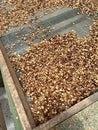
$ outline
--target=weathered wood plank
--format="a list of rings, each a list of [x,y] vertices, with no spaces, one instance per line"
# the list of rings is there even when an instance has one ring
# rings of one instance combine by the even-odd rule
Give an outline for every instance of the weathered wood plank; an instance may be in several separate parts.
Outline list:
[[[3,47],[2,43],[0,43],[0,66],[1,72],[2,72],[8,86],[14,102],[15,106],[21,122],[22,126],[24,130],[32,130],[33,127],[34,129],[35,125],[34,120],[33,120],[30,109],[27,102],[26,103],[25,98],[21,87],[15,74],[12,68],[8,58],[6,54],[5,49]]]

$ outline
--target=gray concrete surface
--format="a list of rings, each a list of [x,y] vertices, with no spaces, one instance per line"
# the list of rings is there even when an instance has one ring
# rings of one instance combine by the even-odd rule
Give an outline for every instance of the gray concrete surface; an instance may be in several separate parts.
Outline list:
[[[78,113],[62,123],[57,126],[57,130],[98,130],[98,101],[96,102],[90,106]]]
[[[7,130],[15,130],[14,123],[13,124],[12,114],[9,107],[8,100],[5,90],[3,86],[1,87],[0,85],[0,102],[3,112],[5,121],[7,128]]]

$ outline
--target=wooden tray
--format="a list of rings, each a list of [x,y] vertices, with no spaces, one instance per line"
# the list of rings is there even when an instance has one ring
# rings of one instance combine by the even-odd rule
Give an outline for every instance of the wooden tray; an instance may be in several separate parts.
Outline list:
[[[96,101],[98,101],[98,92],[95,93],[87,98],[86,98],[80,102],[73,106],[69,109],[56,116],[45,123],[42,124],[36,127],[35,123],[31,115],[31,111],[28,104],[26,100],[20,84],[19,83],[19,82],[12,67],[11,68],[11,64],[4,48],[1,42],[0,44],[0,68],[3,79],[4,84],[7,92],[8,97],[12,100],[13,104],[15,107],[17,117],[18,121],[18,126],[17,130],[46,130],[50,129],[58,124],[72,116],[82,110],[90,105]],[[20,124],[20,129],[19,127]],[[15,114],[14,112],[13,114]]]

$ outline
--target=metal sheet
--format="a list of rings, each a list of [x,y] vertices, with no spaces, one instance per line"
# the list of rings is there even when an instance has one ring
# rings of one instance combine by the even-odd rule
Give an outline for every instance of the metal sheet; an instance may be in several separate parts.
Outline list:
[[[46,15],[39,19],[36,23],[32,24],[30,24],[19,27],[9,29],[8,32],[3,35],[0,39],[2,42],[4,46],[7,50],[7,52],[9,56],[13,55],[13,52],[20,54],[24,53],[28,47],[28,46],[22,38],[25,34],[28,35],[28,40],[30,36],[30,33],[35,33],[38,27],[41,26],[46,29],[49,28],[50,28],[51,32],[46,31],[47,35],[45,38],[48,39],[53,36],[57,34],[61,34],[62,35],[67,33],[73,30],[80,38],[83,37],[87,36],[89,33],[89,29],[93,22],[93,18],[92,16],[88,16],[85,14],[79,14],[79,10],[77,9],[68,8],[64,8],[58,7],[53,13]],[[40,29],[38,40],[36,38],[33,42],[37,43],[41,41],[42,39],[43,34]],[[31,15],[31,19],[33,18]],[[15,35],[18,34],[18,36]]]

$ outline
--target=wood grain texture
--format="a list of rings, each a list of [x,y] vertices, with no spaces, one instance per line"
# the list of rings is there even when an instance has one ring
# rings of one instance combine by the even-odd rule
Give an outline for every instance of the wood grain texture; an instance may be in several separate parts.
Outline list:
[[[1,104],[0,106],[0,130],[7,130],[6,125],[4,119],[3,113],[1,108]]]
[[[1,71],[3,74],[6,80],[6,82],[9,88],[10,92],[12,95],[13,100],[18,114],[23,128],[25,130],[32,130],[35,126],[34,120],[33,120],[30,109],[28,104],[25,100],[25,98],[21,87],[15,74],[12,68],[8,58],[6,54],[5,50],[1,42],[0,45],[0,67]]]

